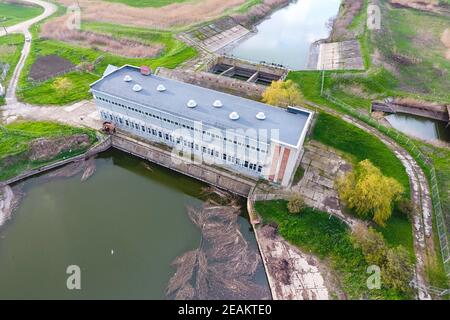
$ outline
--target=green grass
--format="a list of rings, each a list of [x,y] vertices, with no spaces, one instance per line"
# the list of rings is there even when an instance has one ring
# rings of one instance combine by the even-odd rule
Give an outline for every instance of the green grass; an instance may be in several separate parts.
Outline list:
[[[175,3],[181,3],[186,2],[191,0],[138,0],[140,1],[132,0],[103,0],[109,2],[121,3],[129,6],[138,7],[154,7],[156,8],[161,7]]]
[[[340,119],[325,113],[320,112],[311,138],[343,152],[352,160],[353,164],[363,160],[368,159],[383,172],[384,175],[392,177],[401,183],[405,190],[404,195],[406,198],[410,198],[410,192],[409,179],[405,169],[400,161],[387,146],[377,138],[359,128]],[[399,214],[394,214],[387,222],[386,227],[377,229],[384,235],[387,243],[391,246],[403,245],[413,256],[413,245],[412,226],[407,217],[400,216]]]
[[[19,174],[25,170],[38,167],[47,163],[55,161],[66,157],[78,155],[85,151],[85,148],[62,153],[50,161],[45,163],[37,161],[30,161],[27,157],[27,152],[32,141],[39,138],[56,138],[80,134],[89,134],[91,144],[96,140],[96,136],[93,130],[72,127],[52,122],[16,122],[5,126],[0,126],[0,180],[5,180]],[[13,157],[15,161],[5,161],[5,159],[9,159]]]
[[[13,34],[1,37],[0,38],[0,63],[5,64],[9,64],[10,67],[4,81],[2,81],[2,85],[6,91],[7,86],[17,64],[20,58],[21,52],[23,46],[24,40],[24,36],[20,34]],[[5,103],[4,97],[0,97],[0,106]]]
[[[30,19],[39,15],[43,13],[44,9],[39,6],[31,6],[14,4],[8,3],[4,3],[0,2],[0,27],[4,26],[8,27]]]
[[[197,55],[196,50],[175,39],[171,32],[158,31],[128,27],[123,27],[109,24],[87,23],[82,27],[86,30],[112,34],[116,37],[135,38],[146,43],[162,43],[165,47],[160,56],[152,58],[129,58],[117,56],[92,49],[75,46],[64,42],[42,39],[38,39],[33,42],[31,52],[19,81],[18,96],[20,100],[31,104],[42,105],[63,105],[90,98],[89,85],[100,78],[109,63],[120,67],[125,64],[138,65],[149,65],[154,69],[161,67],[174,68]],[[81,72],[75,71],[65,75],[73,84],[67,92],[62,92],[54,87],[55,78],[41,83],[32,83],[27,77],[33,64],[38,57],[52,54],[57,55],[67,59],[77,65],[81,63],[92,63],[98,61],[93,72]]]
[[[368,159],[381,170],[383,174],[394,178],[401,183],[405,190],[405,194],[409,194],[409,179],[405,169],[400,161],[389,148],[376,137],[343,120],[324,113],[320,113],[317,120],[315,127],[312,134],[312,139],[316,140],[324,144],[339,150],[351,156],[355,164],[363,160]]]
[[[407,294],[389,289],[384,287],[378,290],[368,290],[366,283],[368,275],[366,272],[368,266],[360,249],[354,247],[350,238],[350,232],[347,226],[342,222],[336,218],[325,213],[308,208],[304,209],[300,214],[296,215],[289,214],[286,207],[286,201],[280,200],[273,201],[257,202],[255,208],[262,218],[264,223],[275,222],[278,226],[278,231],[282,237],[291,243],[299,247],[304,252],[313,254],[323,260],[329,261],[332,268],[338,275],[343,289],[349,299],[359,299],[363,298],[374,299],[405,299],[410,298]]]

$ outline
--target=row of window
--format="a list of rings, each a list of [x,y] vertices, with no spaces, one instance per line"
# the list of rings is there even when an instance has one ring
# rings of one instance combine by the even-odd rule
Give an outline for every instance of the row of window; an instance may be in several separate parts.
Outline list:
[[[196,143],[184,140],[179,137],[175,138],[171,134],[163,132],[154,128],[150,128],[143,125],[137,124],[130,120],[124,120],[120,118],[114,117],[112,115],[102,111],[101,114],[104,119],[109,119],[112,121],[117,121],[121,124],[136,130],[142,131],[143,133],[147,133],[164,140],[169,141],[175,144],[182,144],[186,147],[200,151],[204,154],[214,157],[219,158],[221,153],[218,151],[208,147],[200,146]],[[222,160],[241,166],[260,173],[262,172],[262,166],[252,163],[248,161],[243,161],[236,157],[227,154],[222,152]]]
[[[222,139],[222,137],[218,135],[205,130],[202,131],[197,128],[168,119],[164,118],[163,117],[128,106],[122,104],[115,101],[109,100],[101,97],[97,97],[97,99],[129,110],[140,114],[145,116],[154,118],[170,124],[191,130],[217,139]],[[255,150],[258,152],[268,153],[268,150],[261,148],[249,145],[250,144],[244,144],[235,140],[231,140],[229,141],[233,143],[240,146],[245,147],[249,149]],[[226,137],[223,137],[224,142],[229,140]]]

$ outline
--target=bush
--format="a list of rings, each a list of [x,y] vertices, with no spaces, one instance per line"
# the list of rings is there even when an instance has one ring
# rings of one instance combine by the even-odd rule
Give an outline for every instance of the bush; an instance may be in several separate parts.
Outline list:
[[[355,247],[362,250],[366,262],[370,265],[376,265],[380,267],[382,279],[385,286],[393,289],[407,293],[411,290],[409,283],[413,275],[413,266],[408,252],[404,247],[400,246],[393,248],[389,248],[386,244],[382,235],[371,228],[367,228],[363,224],[359,224],[354,229],[351,239]]]
[[[407,251],[403,247],[399,246],[399,247],[388,249],[386,257],[386,262],[382,269],[382,278],[386,284],[388,286],[394,289],[404,291],[402,292],[407,292],[411,290],[408,282],[412,279],[413,273],[413,266],[410,259]]]
[[[305,204],[304,200],[301,196],[297,195],[295,195],[289,199],[289,201],[287,204],[288,211],[292,214],[297,214],[301,212],[306,207]]]
[[[383,236],[379,233],[370,228],[368,228],[362,224],[358,224],[353,231],[352,236],[352,241],[355,247],[361,249],[365,257],[366,262],[370,265],[376,265],[381,266],[385,263],[386,259],[386,245]]]
[[[408,217],[411,217],[414,209],[412,201],[404,198],[399,201],[398,202],[396,206],[398,211],[404,215]]]

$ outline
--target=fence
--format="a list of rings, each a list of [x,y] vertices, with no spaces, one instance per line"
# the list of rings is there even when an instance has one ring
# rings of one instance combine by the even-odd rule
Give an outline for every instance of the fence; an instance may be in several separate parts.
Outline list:
[[[321,95],[328,100],[342,108],[349,114],[370,125],[378,129],[378,130],[394,140],[407,149],[408,151],[425,171],[428,176],[431,189],[431,195],[435,216],[435,220],[438,233],[442,259],[444,264],[446,274],[449,279],[450,277],[450,250],[447,236],[448,234],[440,198],[439,190],[435,168],[431,159],[424,155],[410,138],[396,130],[385,126],[380,123],[361,111],[336,98],[324,91],[322,91]]]

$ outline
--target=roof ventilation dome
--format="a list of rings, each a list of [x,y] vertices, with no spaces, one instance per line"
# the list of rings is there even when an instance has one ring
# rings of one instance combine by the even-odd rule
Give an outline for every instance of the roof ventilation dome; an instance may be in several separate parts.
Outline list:
[[[190,108],[194,108],[198,105],[197,104],[195,100],[189,100],[187,104],[188,107]]]
[[[266,114],[265,116],[264,112],[259,112],[258,114],[257,112],[256,118],[259,120],[265,120],[266,118]]]
[[[220,100],[216,100],[215,102],[214,100],[213,106],[217,108],[219,108],[223,106],[223,104]]]
[[[137,84],[133,86],[133,91],[138,92],[142,90],[142,87],[138,84]]]
[[[166,91],[166,87],[163,85],[161,84],[157,86],[157,91],[162,92]]]
[[[240,117],[238,113],[237,112],[233,112],[229,114],[229,118],[232,120],[238,120]]]
[[[132,80],[131,76],[130,75],[126,75],[124,78],[124,81],[127,82],[131,82]]]

